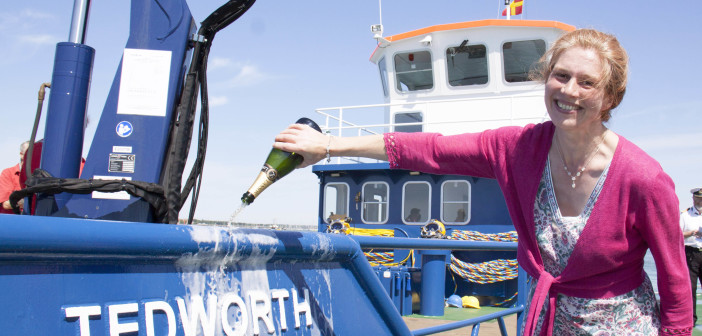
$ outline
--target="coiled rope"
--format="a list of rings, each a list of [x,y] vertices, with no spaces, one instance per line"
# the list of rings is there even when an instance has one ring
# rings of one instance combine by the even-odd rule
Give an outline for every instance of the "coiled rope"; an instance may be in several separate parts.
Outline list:
[[[516,259],[499,259],[478,263],[471,263],[465,262],[457,258],[452,253],[451,258],[451,264],[449,267],[451,271],[470,282],[481,284],[493,283],[501,281],[510,280],[516,278],[518,274],[518,265]],[[487,234],[475,231],[454,230],[447,238],[457,240],[490,241],[516,242],[518,238],[516,231],[512,231],[492,234]]]
[[[481,263],[468,263],[460,260],[451,254],[451,264],[449,267],[452,271],[467,281],[480,284],[485,284],[508,280],[516,278],[518,274],[517,265],[517,261],[514,259],[499,259],[488,261]]]
[[[517,242],[518,238],[516,231],[503,232],[503,233],[488,234],[475,231],[454,230],[448,238],[449,239],[461,240],[482,241],[494,241],[513,242]]]
[[[364,253],[371,266],[378,266],[380,265],[390,267],[404,265],[409,259],[414,257],[414,250],[410,250],[406,258],[398,262],[394,262],[394,252],[391,251],[375,252],[371,250]],[[351,228],[346,232],[351,235],[368,236],[373,236],[394,237],[394,230],[390,229],[371,229]]]
[[[500,259],[479,263],[468,263],[460,260],[452,254],[449,268],[453,273],[470,282],[481,284],[485,284],[514,279],[518,276],[518,264],[516,259]],[[475,231],[454,230],[446,239],[480,241],[489,241],[518,242],[518,237],[516,231],[512,231],[492,234],[487,234]],[[495,303],[490,306],[500,307],[510,302],[516,298],[518,292],[515,292],[512,296],[500,302]],[[457,284],[454,279],[456,286],[454,293],[457,289]]]

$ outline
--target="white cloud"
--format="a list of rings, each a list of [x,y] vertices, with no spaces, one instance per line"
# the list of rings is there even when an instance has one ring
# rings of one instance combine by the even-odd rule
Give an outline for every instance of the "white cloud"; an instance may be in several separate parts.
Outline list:
[[[221,68],[226,68],[231,67],[231,60],[227,58],[217,57],[213,57],[208,59],[208,70],[216,69]]]
[[[263,82],[268,79],[272,78],[272,76],[265,73],[260,70],[257,66],[253,65],[242,65],[239,72],[229,82],[230,87],[245,87],[254,86]]]
[[[58,39],[56,37],[48,34],[36,34],[34,35],[24,35],[18,36],[19,42],[23,44],[28,44],[37,46],[48,45],[54,45]]]
[[[46,12],[42,12],[27,8],[25,9],[14,12],[8,12],[0,13],[0,27],[5,34],[13,34],[19,31],[38,30],[46,27],[46,21],[53,21],[56,19],[56,15]]]
[[[53,19],[56,16],[53,14],[44,12],[40,12],[30,8],[29,8],[22,10],[20,16],[22,19],[39,20]]]
[[[209,96],[209,106],[211,107],[215,107],[224,105],[228,103],[228,97],[226,96]]]
[[[276,76],[263,71],[259,66],[243,62],[233,62],[231,59],[222,57],[210,57],[208,60],[208,76],[210,80],[215,80],[222,83],[218,87],[236,88],[247,87],[252,87],[275,78]]]
[[[47,12],[43,12],[32,9],[24,9],[0,13],[0,44],[3,45],[5,58],[0,59],[0,65],[7,65],[20,63],[33,57],[38,54],[48,52],[53,45],[61,39],[56,34],[55,24],[57,20],[55,15]]]

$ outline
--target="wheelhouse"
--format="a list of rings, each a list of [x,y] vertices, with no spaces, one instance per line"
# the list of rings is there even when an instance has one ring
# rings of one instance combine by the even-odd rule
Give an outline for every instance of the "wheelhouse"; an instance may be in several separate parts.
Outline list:
[[[378,67],[384,103],[380,104],[336,107],[317,109],[325,120],[323,129],[337,136],[380,134],[387,132],[438,132],[446,135],[481,131],[498,127],[542,122],[547,119],[544,103],[543,84],[531,80],[530,73],[552,42],[565,31],[574,30],[573,26],[551,21],[501,20],[484,20],[429,27],[380,39],[379,43],[369,60]],[[442,176],[403,170],[390,170],[388,162],[346,157],[312,167],[320,180],[318,230],[323,232],[417,238],[436,238],[513,241],[517,239],[501,189],[495,180],[471,176],[447,175]],[[478,296],[482,305],[502,306],[514,303],[517,290],[517,265],[515,252],[452,251],[446,258],[445,298],[452,294]],[[398,267],[411,271],[420,256],[430,251],[396,250],[376,251],[365,251],[368,259],[380,275],[383,267]],[[446,231],[438,235],[426,234],[439,225]],[[497,267],[481,275],[474,269]],[[496,278],[488,274],[502,274],[506,276]]]

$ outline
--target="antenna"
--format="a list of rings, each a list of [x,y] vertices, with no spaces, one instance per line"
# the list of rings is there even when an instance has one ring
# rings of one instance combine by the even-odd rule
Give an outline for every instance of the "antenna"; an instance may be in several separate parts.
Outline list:
[[[380,22],[379,24],[371,25],[370,29],[373,34],[373,38],[378,42],[378,46],[382,48],[386,47],[386,46],[390,45],[390,41],[384,38],[383,37],[382,13],[382,0],[379,0],[379,10]]]

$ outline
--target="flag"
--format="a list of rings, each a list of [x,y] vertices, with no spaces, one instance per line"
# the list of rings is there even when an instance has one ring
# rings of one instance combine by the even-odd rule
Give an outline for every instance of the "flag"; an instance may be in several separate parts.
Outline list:
[[[520,15],[522,12],[523,0],[514,0],[509,4],[510,14],[511,16],[516,15]],[[502,16],[507,16],[507,8],[505,8],[502,13]]]

